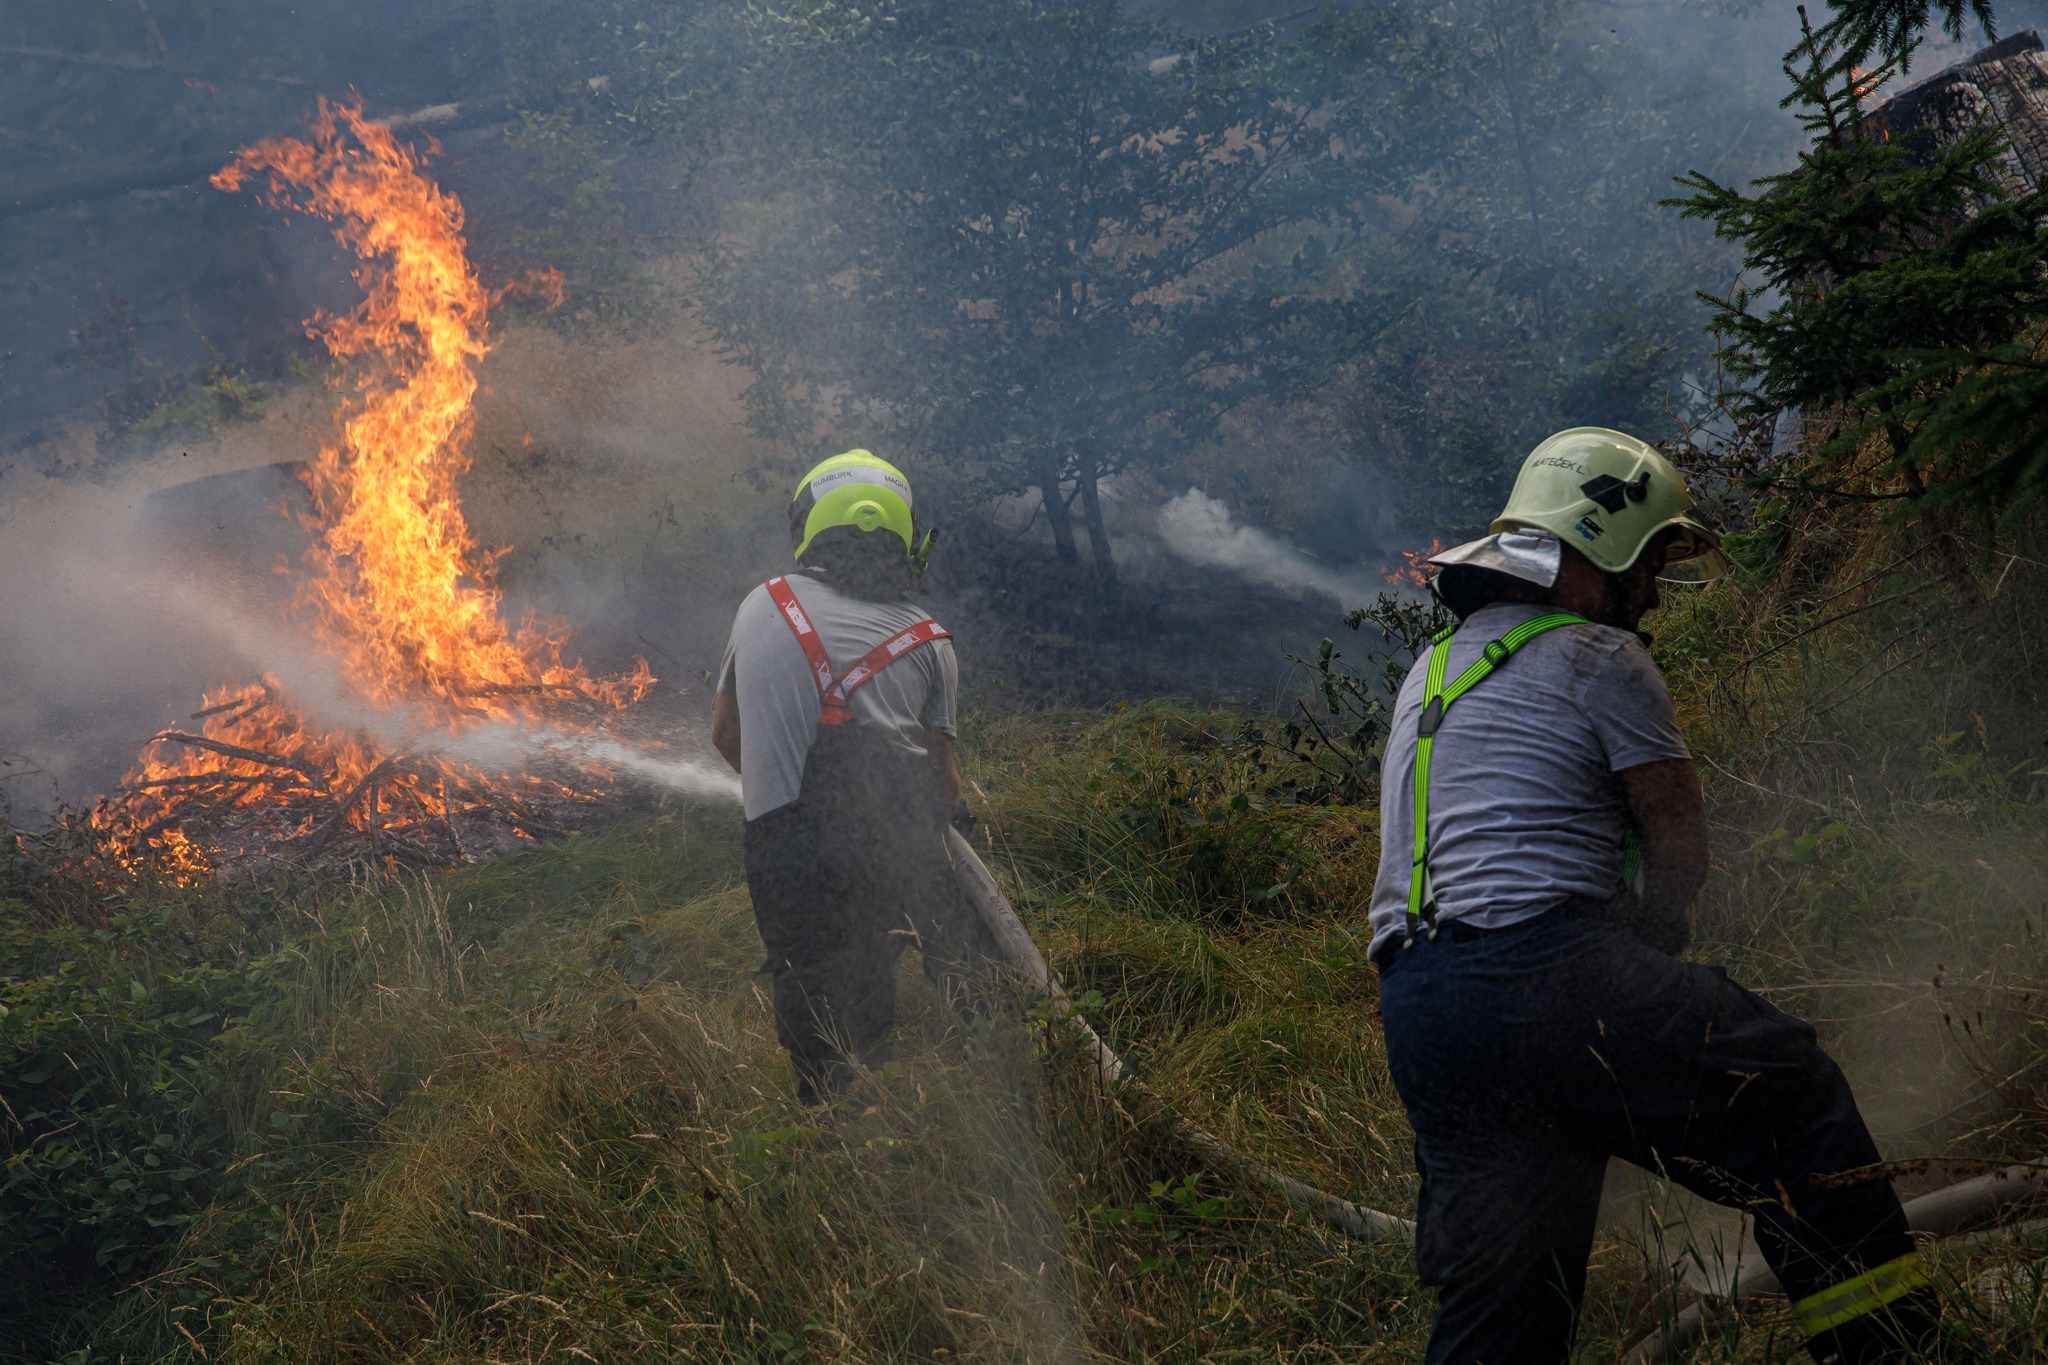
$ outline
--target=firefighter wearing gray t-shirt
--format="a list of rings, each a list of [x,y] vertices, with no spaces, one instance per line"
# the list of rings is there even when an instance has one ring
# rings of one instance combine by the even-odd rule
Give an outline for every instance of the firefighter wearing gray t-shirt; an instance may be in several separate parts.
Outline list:
[[[1636,631],[1667,561],[1691,560],[1711,574],[1724,567],[1716,535],[1695,519],[1684,480],[1651,446],[1616,431],[1579,427],[1551,437],[1529,455],[1493,535],[1435,557],[1437,593],[1462,621],[1418,658],[1396,700],[1383,762],[1382,857],[1370,911],[1389,1068],[1416,1132],[1418,1271],[1439,1294],[1428,1362],[1545,1365],[1569,1358],[1607,1162],[1618,1156],[1754,1217],[1757,1242],[1788,1293],[1814,1359],[1856,1363],[1915,1358],[1935,1328],[1935,1298],[1889,1183],[1814,1180],[1880,1161],[1845,1079],[1807,1026],[1709,968],[1681,962],[1689,905],[1708,869],[1702,794],[1663,681]]]
[[[894,1011],[896,962],[906,946],[919,946],[926,973],[958,1000],[984,954],[979,930],[957,895],[943,839],[947,819],[970,827],[954,763],[957,668],[948,634],[906,595],[929,554],[930,536],[916,536],[909,483],[899,470],[861,449],[825,460],[801,480],[790,508],[791,542],[802,571],[757,587],[740,605],[718,677],[712,739],[741,777],[745,815],[744,856],[750,895],[771,974],[778,1036],[791,1058],[800,1098],[807,1104],[834,1101],[858,1073],[886,1062]]]

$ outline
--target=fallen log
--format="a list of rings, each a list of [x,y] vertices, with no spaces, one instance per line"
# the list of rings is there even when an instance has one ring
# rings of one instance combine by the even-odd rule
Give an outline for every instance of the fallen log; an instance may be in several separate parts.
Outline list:
[[[1903,1203],[1909,1229],[1935,1239],[1947,1238],[1991,1217],[2010,1204],[2048,1189],[2048,1165],[2020,1164],[1954,1184]],[[1731,1262],[1717,1257],[1706,1273],[1729,1287],[1718,1293],[1707,1293],[1673,1317],[1666,1326],[1639,1341],[1624,1358],[1623,1365],[1653,1365],[1689,1348],[1704,1331],[1711,1311],[1735,1301],[1781,1295],[1784,1291],[1753,1241],[1745,1237]]]
[[[225,756],[273,767],[281,767],[318,777],[320,773],[318,767],[308,762],[226,743],[201,736],[173,730],[165,730],[152,737],[149,743],[168,742],[218,753]]]
[[[1106,1090],[1136,1097],[1165,1118],[1172,1132],[1189,1150],[1214,1167],[1237,1171],[1272,1189],[1357,1240],[1370,1244],[1413,1237],[1414,1225],[1409,1220],[1355,1204],[1278,1172],[1234,1149],[1201,1127],[1170,1113],[1164,1101],[1126,1068],[1077,1010],[986,867],[962,835],[949,829],[946,836],[956,879],[986,925],[1011,969],[1048,999],[1051,1014],[1081,1045]]]

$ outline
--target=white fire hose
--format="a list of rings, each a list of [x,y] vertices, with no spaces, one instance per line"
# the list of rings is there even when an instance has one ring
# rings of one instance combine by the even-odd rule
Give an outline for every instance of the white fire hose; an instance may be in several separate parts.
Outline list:
[[[1008,965],[1050,1001],[1052,1015],[1079,1041],[1107,1092],[1139,1095],[1155,1110],[1165,1112],[1164,1103],[1130,1072],[1074,1007],[990,872],[963,836],[949,828],[947,838],[956,879],[996,941]],[[1359,1206],[1287,1176],[1246,1156],[1198,1126],[1169,1114],[1172,1132],[1196,1155],[1215,1166],[1236,1169],[1266,1185],[1353,1238],[1369,1244],[1414,1237],[1412,1221]],[[1784,1292],[1753,1242],[1746,1240],[1731,1262],[1718,1257],[1684,1278],[1707,1291],[1659,1330],[1640,1340],[1623,1359],[1623,1365],[1653,1365],[1688,1349],[1704,1331],[1710,1311],[1733,1300],[1756,1299]],[[1904,1211],[1911,1230],[1936,1238],[1950,1238],[2014,1203],[2048,1189],[2048,1166],[2025,1164],[1969,1179],[1905,1202]],[[2048,1219],[2023,1226],[2048,1230]]]
[[[1106,1092],[1140,1095],[1155,1111],[1165,1112],[1164,1103],[1129,1071],[1076,1009],[990,873],[963,836],[951,829],[946,833],[956,879],[996,941],[1009,966],[1049,1000],[1050,1014],[1083,1046]],[[1408,1220],[1357,1205],[1282,1174],[1238,1152],[1211,1133],[1185,1120],[1168,1114],[1171,1130],[1187,1148],[1213,1167],[1238,1170],[1273,1189],[1351,1237],[1369,1243],[1413,1237],[1414,1225]]]
[[[1666,1326],[1639,1341],[1623,1359],[1623,1365],[1654,1365],[1689,1348],[1705,1330],[1710,1310],[1733,1301],[1779,1295],[1784,1292],[1754,1243],[1746,1238],[1730,1263],[1718,1257],[1701,1268],[1709,1288],[1707,1294],[1674,1316]],[[1904,1209],[1909,1229],[1938,1239],[1949,1238],[2015,1202],[2048,1189],[2048,1166],[2015,1165],[1954,1184],[1905,1202]]]

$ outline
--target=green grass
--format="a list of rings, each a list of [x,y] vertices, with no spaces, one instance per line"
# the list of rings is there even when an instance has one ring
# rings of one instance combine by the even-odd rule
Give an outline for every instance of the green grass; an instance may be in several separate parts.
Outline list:
[[[267,892],[94,887],[32,847],[18,849],[0,885],[0,1096],[9,1102],[0,1355],[18,1360],[601,1361],[1393,1361],[1418,1352],[1430,1311],[1403,1247],[1365,1248],[1189,1157],[1163,1129],[1095,1090],[1085,1065],[1017,999],[962,1023],[905,964],[899,1061],[866,1089],[867,1109],[826,1122],[797,1108],[773,1032],[739,866],[736,812],[675,806],[566,843],[449,874]],[[1846,707],[1809,716],[1815,696],[1905,657],[1931,617],[1875,609],[1744,669],[1736,663],[1831,609],[1759,573],[1681,600],[1657,624],[1663,656],[1709,776],[1717,859],[1696,951],[1813,1018],[1856,1082],[1890,1156],[2003,1160],[2041,1151],[2048,1111],[2040,915],[2048,898],[2048,802],[2038,715],[2015,688],[2041,589],[2011,582],[1973,609],[1968,643]],[[1397,1213],[1413,1203],[1407,1129],[1384,1069],[1363,942],[1377,828],[1369,810],[1286,804],[1290,762],[1262,722],[1156,702],[1097,715],[971,716],[964,765],[989,834],[986,856],[1094,1022],[1174,1110],[1287,1173]],[[1657,1265],[1680,1259],[1694,1209],[1644,1181],[1619,1196],[1596,1253],[1582,1354],[1611,1361],[1675,1302]],[[2021,1361],[2041,1356],[2041,1242],[1996,1239],[1937,1254],[1956,1360]],[[1724,1321],[1695,1360],[1781,1361],[1795,1346],[1782,1307]],[[1820,577],[1861,577],[1845,559]]]
[[[768,1014],[729,812],[684,810],[460,873],[297,893],[224,913],[214,899],[165,891],[157,952],[217,953],[240,1011],[190,1047],[190,1065],[233,1094],[194,1164],[205,1190],[153,1263],[99,1276],[100,1295],[43,1324],[44,1338],[78,1358],[411,1359],[1077,1360],[1103,1358],[1370,1359],[1386,1335],[1413,1336],[1420,1314],[1399,1250],[1363,1251],[1259,1195],[1227,1187],[1089,1087],[1083,1070],[1027,1022],[1027,1000],[963,1025],[906,970],[902,1061],[872,1087],[868,1112],[823,1126],[795,1105]],[[1354,1076],[1365,1069],[1266,996],[1285,960],[1248,966],[1219,938],[1206,951],[1235,986],[1188,1026],[1189,1059],[1248,1069],[1239,1128],[1310,1153],[1315,1091],[1288,1088],[1284,1049]],[[1163,917],[1154,927],[1166,971],[1211,929]],[[76,967],[111,985],[138,959],[88,932],[105,955]],[[76,930],[23,903],[43,944]],[[130,1101],[137,1127],[162,1116]]]

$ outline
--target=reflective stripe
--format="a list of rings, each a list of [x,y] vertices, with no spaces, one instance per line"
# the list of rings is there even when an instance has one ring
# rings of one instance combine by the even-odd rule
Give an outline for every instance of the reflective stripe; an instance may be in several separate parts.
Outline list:
[[[1433,641],[1418,725],[1413,780],[1413,853],[1408,908],[1410,934],[1435,896],[1427,866],[1428,789],[1434,739],[1450,706],[1509,659],[1524,644],[1536,636],[1561,626],[1590,623],[1575,614],[1554,611],[1525,621],[1485,647],[1480,656],[1446,688],[1447,646],[1456,628],[1441,632]]]
[[[1803,1334],[1808,1338],[1818,1337],[1857,1318],[1865,1316],[1930,1283],[1925,1263],[1918,1251],[1912,1251],[1793,1303],[1792,1307]]]
[[[852,485],[867,485],[885,488],[897,494],[909,509],[914,507],[910,485],[902,475],[893,470],[870,466],[841,466],[818,475],[809,481],[805,487],[815,501],[838,487]]]
[[[853,692],[883,668],[922,644],[950,636],[935,620],[927,618],[901,630],[865,654],[845,675],[837,677],[821,640],[784,577],[777,576],[765,585],[804,651],[820,695],[820,725],[839,725],[851,719],[850,700]]]
[[[779,576],[767,581],[766,589],[790,626],[806,656],[821,696],[831,688],[835,679],[833,667],[818,635],[784,577]]]
[[[882,669],[915,647],[950,635],[936,621],[928,619],[912,625],[874,648],[824,692],[821,701],[821,723],[839,724],[850,716],[848,705],[852,692]]]

